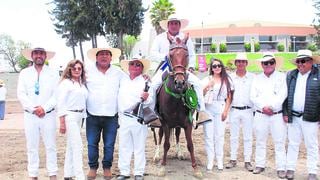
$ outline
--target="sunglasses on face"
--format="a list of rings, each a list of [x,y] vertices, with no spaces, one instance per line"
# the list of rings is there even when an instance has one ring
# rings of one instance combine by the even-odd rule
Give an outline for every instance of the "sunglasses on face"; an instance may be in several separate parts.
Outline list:
[[[297,64],[302,64],[307,63],[305,62],[312,60],[309,58],[304,58],[302,59],[298,59],[294,62]]]
[[[142,63],[138,62],[129,62],[129,66],[142,67],[143,66]]]
[[[213,64],[212,67],[213,69],[220,68],[223,66],[220,64]]]
[[[39,93],[39,82],[37,81],[34,86],[35,90],[34,93],[37,95],[39,95],[40,91]]]
[[[247,63],[247,60],[235,60],[235,63]]]
[[[262,62],[260,63],[264,65],[264,66],[273,65],[276,63],[273,59],[272,61],[268,61]]]
[[[80,67],[72,67],[71,70],[76,71],[81,71],[83,69]]]

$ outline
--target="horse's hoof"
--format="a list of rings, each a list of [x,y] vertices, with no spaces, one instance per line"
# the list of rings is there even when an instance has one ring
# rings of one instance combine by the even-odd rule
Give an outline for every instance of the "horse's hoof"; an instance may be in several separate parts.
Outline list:
[[[203,177],[203,173],[198,169],[200,168],[196,168],[195,170],[194,168],[194,177],[199,178],[197,179],[202,179]]]
[[[153,162],[157,163],[158,162],[160,161],[160,148],[158,145],[155,151],[155,154],[153,158]]]
[[[158,157],[154,156],[153,158],[153,162],[156,163],[160,161],[160,157]]]
[[[179,152],[177,156],[179,160],[184,160],[184,157],[182,153],[180,151],[180,154]]]
[[[159,177],[164,177],[166,173],[165,167],[163,166],[159,169],[158,174]]]

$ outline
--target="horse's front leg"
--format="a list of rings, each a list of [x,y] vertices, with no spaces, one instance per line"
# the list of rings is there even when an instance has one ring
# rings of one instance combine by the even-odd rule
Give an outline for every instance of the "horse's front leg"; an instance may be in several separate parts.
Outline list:
[[[184,158],[181,148],[181,147],[179,143],[180,133],[181,133],[181,129],[180,127],[176,127],[175,129],[176,145],[176,155],[179,160],[183,160]]]
[[[170,140],[169,142],[170,136],[170,131],[168,127],[162,127],[163,131],[165,135],[165,140],[163,145],[164,149],[163,158],[161,163],[161,167],[159,172],[159,176],[165,176],[166,172],[165,165],[166,167],[167,154],[170,147]]]
[[[192,126],[191,124],[185,128],[185,135],[187,143],[187,147],[191,157],[192,165],[192,166],[194,170],[194,176],[198,178],[202,178],[203,177],[202,172],[198,169],[195,159],[194,152],[194,148],[192,138]]]

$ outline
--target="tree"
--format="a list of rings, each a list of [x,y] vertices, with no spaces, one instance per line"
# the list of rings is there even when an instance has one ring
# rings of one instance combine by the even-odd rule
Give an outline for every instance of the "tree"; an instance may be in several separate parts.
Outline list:
[[[128,60],[131,56],[132,58],[132,50],[134,46],[139,39],[140,38],[135,38],[137,37],[129,35],[125,35],[123,40],[124,44],[124,52],[123,50],[125,57],[126,55],[126,57]]]
[[[317,45],[319,46],[320,44],[320,0],[313,0],[314,4],[313,6],[315,7],[316,11],[315,15],[317,16],[313,19],[313,25],[316,30],[317,30],[317,34],[314,37],[314,39]]]
[[[175,13],[175,8],[173,7],[173,3],[169,2],[169,0],[155,0],[157,1],[153,2],[153,6],[150,11],[150,14],[151,22],[156,31],[157,34],[164,32],[164,28],[163,30],[160,25],[160,21],[168,19],[169,16]]]
[[[3,54],[5,58],[5,59],[15,72],[19,72],[19,68],[18,67],[19,61],[21,58],[21,50],[27,48],[31,47],[30,43],[22,42],[24,41],[17,41],[19,42],[15,43],[11,36],[4,34],[1,35],[0,36],[0,54]]]

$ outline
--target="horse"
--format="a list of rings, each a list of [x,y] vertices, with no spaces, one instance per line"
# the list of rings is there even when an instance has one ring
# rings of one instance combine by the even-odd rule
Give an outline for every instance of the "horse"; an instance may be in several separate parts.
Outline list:
[[[174,39],[167,34],[168,39],[170,43],[169,59],[168,61],[170,72],[164,75],[164,80],[157,94],[157,105],[159,116],[161,123],[161,127],[163,131],[165,136],[165,140],[163,146],[163,155],[161,164],[160,175],[163,176],[165,175],[165,168],[167,161],[167,153],[170,147],[170,139],[171,129],[178,127],[183,128],[184,130],[187,143],[187,147],[191,157],[192,166],[194,170],[194,175],[197,177],[202,177],[202,173],[198,168],[195,160],[193,143],[192,140],[192,131],[193,127],[192,120],[192,115],[196,109],[197,103],[196,95],[193,89],[192,85],[187,82],[188,75],[187,73],[187,69],[189,61],[187,48],[186,43],[188,39],[188,35],[182,40],[178,38]]]

